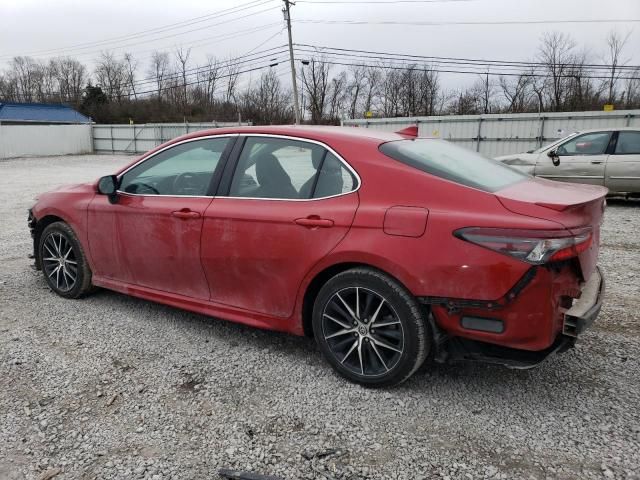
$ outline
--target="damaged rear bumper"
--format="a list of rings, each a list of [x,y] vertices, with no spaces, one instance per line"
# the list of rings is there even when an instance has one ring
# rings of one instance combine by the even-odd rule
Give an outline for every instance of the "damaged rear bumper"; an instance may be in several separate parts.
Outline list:
[[[605,284],[604,277],[599,267],[596,267],[596,269],[589,279],[583,286],[580,297],[564,315],[563,330],[563,334],[570,337],[576,337],[593,324],[601,309],[605,290]]]
[[[521,369],[532,368],[542,363],[551,355],[564,352],[573,347],[579,335],[593,324],[602,307],[605,290],[605,281],[601,269],[597,267],[588,280],[580,285],[580,295],[564,313],[560,315],[552,342],[545,349],[523,349],[494,342],[492,336],[498,339],[505,334],[504,329],[493,332],[482,332],[488,338],[475,338],[457,334],[443,329],[435,321],[433,327],[436,332],[436,362],[453,362],[461,360],[469,360],[502,365],[510,368]],[[477,318],[486,322],[489,316],[500,318],[500,306],[492,312],[488,308],[486,318]],[[459,322],[464,326],[464,320],[470,318],[458,313]],[[532,335],[546,335],[544,330],[530,331]],[[538,296],[538,302],[543,298]]]

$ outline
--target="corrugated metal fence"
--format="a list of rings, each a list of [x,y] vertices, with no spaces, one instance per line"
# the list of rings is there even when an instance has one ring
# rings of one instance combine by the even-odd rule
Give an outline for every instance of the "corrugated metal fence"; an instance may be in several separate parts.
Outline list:
[[[213,122],[211,123],[173,123],[129,125],[116,124],[110,125],[99,124],[93,125],[92,133],[93,149],[95,153],[143,153],[165,142],[181,135],[207,129],[238,126],[238,122],[229,123]],[[242,123],[244,127],[252,123]]]
[[[621,110],[609,112],[568,112],[533,114],[498,114],[442,116],[360,119],[344,120],[343,125],[391,131],[396,131],[411,125],[418,125],[420,136],[437,137],[457,143],[491,157],[526,151],[541,147],[578,130],[597,128],[631,126],[640,128],[640,110]]]
[[[50,125],[30,124],[14,125],[0,124],[0,159],[18,157],[79,154],[92,152],[91,143],[91,125]]]

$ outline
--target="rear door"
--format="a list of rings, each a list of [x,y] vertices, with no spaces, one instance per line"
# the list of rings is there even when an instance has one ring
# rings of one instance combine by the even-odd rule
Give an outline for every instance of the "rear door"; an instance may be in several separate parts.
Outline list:
[[[608,148],[611,140],[612,132],[606,131],[602,132],[591,132],[578,135],[557,146],[555,151],[560,164],[555,165],[552,158],[545,153],[541,154],[538,158],[535,169],[535,176],[561,181],[599,185],[604,185],[604,177],[605,167],[608,156]]]
[[[640,131],[627,130],[623,130],[617,133],[619,134],[612,153],[608,158],[606,166],[606,175],[605,186],[609,188],[612,192],[640,192]]]
[[[353,170],[333,152],[318,143],[285,137],[263,136],[247,136],[233,168],[225,170],[221,190],[205,212],[202,241],[202,261],[210,284],[211,298],[215,302],[259,313],[285,318],[292,314],[298,289],[305,275],[344,238],[352,223],[358,204],[359,179]]]

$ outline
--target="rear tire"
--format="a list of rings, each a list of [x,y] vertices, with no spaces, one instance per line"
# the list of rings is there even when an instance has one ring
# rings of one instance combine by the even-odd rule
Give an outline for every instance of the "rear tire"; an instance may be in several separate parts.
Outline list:
[[[325,358],[338,373],[349,380],[369,387],[385,387],[397,385],[405,381],[423,364],[431,349],[432,337],[425,310],[407,290],[393,278],[377,270],[369,268],[354,268],[334,276],[321,289],[314,303],[313,316],[313,329],[316,340]]]
[[[73,299],[82,297],[91,291],[92,287],[91,282],[92,274],[81,245],[74,232],[69,225],[63,222],[56,222],[47,226],[40,236],[38,247],[39,259],[41,267],[48,285],[54,292],[63,297]]]

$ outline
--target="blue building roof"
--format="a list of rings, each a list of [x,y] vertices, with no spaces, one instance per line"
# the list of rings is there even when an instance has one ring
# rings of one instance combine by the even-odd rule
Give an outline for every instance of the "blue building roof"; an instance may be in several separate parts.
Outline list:
[[[0,123],[5,122],[25,122],[48,123],[92,123],[90,118],[65,105],[57,104],[21,103],[0,103]]]

